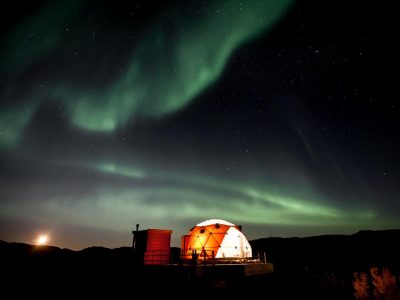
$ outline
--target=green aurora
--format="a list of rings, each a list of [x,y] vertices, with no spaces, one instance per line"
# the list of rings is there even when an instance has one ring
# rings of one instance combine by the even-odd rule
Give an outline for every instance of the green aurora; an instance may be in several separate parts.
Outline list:
[[[372,220],[380,227],[390,226],[396,220],[390,219],[376,221],[377,216],[371,210],[349,210],[337,208],[329,204],[334,202],[313,190],[303,192],[305,198],[299,198],[298,193],[285,192],[272,186],[258,186],[248,182],[226,181],[220,178],[204,177],[187,174],[135,169],[113,163],[108,164],[86,165],[86,170],[104,178],[104,184],[76,199],[67,193],[58,191],[59,187],[49,181],[46,185],[49,191],[55,191],[55,196],[47,200],[32,186],[27,193],[31,198],[29,204],[15,206],[12,202],[2,204],[2,211],[15,218],[29,220],[34,224],[43,220],[51,224],[59,224],[61,219],[65,227],[78,224],[86,228],[97,228],[105,231],[110,230],[118,235],[132,227],[132,218],[143,226],[174,227],[174,244],[178,245],[180,236],[186,233],[187,228],[177,226],[173,224],[187,223],[191,219],[200,220],[217,217],[255,226],[272,226],[275,234],[286,234],[285,230],[278,229],[287,227],[293,235],[301,234],[316,227],[323,233],[327,233],[334,226],[338,233],[351,229],[355,230],[361,226],[367,227]],[[114,181],[120,182],[116,187],[112,185]],[[59,239],[59,243],[65,242]]]
[[[399,227],[398,113],[392,113],[398,104],[389,96],[395,81],[387,80],[384,72],[367,73],[371,64],[384,65],[366,45],[377,41],[367,30],[360,30],[358,9],[347,10],[333,1],[327,3],[287,0],[164,1],[159,7],[148,1],[64,0],[42,2],[10,22],[1,38],[0,63],[0,240],[29,242],[40,231],[48,232],[54,245],[76,249],[95,245],[117,247],[131,244],[131,231],[138,222],[142,228],[173,228],[173,246],[179,246],[179,239],[192,226],[207,219],[216,218],[243,225],[246,236],[251,239],[273,236],[301,236],[321,234],[350,234],[362,229],[386,229]],[[381,95],[383,89],[389,91],[383,100]]]
[[[65,105],[68,116],[73,124],[79,128],[96,131],[111,132],[138,118],[152,119],[159,118],[182,109],[218,79],[222,73],[227,62],[234,51],[249,40],[259,35],[272,26],[290,6],[291,0],[277,1],[229,1],[211,1],[207,12],[201,13],[194,11],[188,13],[172,8],[167,13],[170,17],[160,17],[145,29],[146,34],[131,42],[133,46],[127,45],[131,53],[125,58],[128,62],[114,77],[112,81],[100,87],[82,86],[77,83],[71,85],[72,78],[63,79],[51,78],[44,84],[38,81],[35,86],[31,86],[23,97],[30,98],[21,104],[13,105],[0,113],[0,127],[2,131],[0,143],[4,145],[12,145],[18,141],[18,135],[41,104],[52,99]],[[42,12],[30,18],[6,37],[7,48],[0,62],[8,69],[16,68],[10,72],[20,72],[45,58],[53,50],[73,48],[70,44],[72,31],[79,31],[76,38],[83,39],[82,31],[88,30],[77,18],[85,7],[81,1],[67,1],[54,8],[53,4]],[[180,28],[172,36],[167,28]],[[26,107],[24,114],[16,113],[20,106]],[[13,92],[2,94],[3,98],[13,97]],[[20,99],[6,99],[18,103]],[[32,39],[31,31],[36,33]],[[112,57],[108,63],[114,63]]]

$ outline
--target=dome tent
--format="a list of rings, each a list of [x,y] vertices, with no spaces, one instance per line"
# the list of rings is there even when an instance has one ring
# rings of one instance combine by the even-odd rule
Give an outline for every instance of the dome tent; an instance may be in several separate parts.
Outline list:
[[[185,260],[191,259],[194,253],[198,254],[200,259],[209,258],[244,258],[252,256],[252,249],[246,238],[241,231],[240,227],[226,221],[217,219],[211,219],[198,224],[191,229],[188,234],[182,237],[182,255]]]

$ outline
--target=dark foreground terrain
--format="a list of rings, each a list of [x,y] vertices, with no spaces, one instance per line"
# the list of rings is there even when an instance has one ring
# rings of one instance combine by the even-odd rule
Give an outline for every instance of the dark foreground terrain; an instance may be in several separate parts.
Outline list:
[[[274,263],[275,273],[248,277],[221,272],[198,278],[187,268],[180,268],[178,256],[179,249],[173,249],[176,266],[150,267],[142,266],[135,261],[131,248],[124,248],[111,249],[96,247],[75,251],[48,246],[35,246],[18,243],[0,242],[1,284],[1,293],[10,299],[26,297],[53,299],[65,298],[74,299],[94,299],[98,298],[119,299],[125,298],[134,299],[170,298],[177,299],[338,299],[354,299],[353,278],[355,272],[369,272],[371,267],[388,268],[395,277],[398,285],[400,270],[400,230],[364,231],[349,236],[339,235],[302,238],[268,238],[251,241],[254,255],[266,253],[267,261]]]

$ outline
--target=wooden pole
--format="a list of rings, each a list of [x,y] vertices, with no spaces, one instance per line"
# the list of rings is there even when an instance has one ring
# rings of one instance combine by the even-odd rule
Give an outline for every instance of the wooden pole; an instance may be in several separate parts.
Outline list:
[[[136,237],[137,239],[136,235],[138,231],[139,227],[139,224],[136,224],[136,231],[132,231],[133,237],[132,244],[132,248],[134,252],[136,248]]]

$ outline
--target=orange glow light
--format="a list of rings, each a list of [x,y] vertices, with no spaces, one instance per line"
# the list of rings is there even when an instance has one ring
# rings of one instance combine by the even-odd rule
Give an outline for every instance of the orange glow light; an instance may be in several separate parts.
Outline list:
[[[48,236],[43,234],[41,235],[37,238],[36,243],[38,245],[45,245],[48,241]]]

